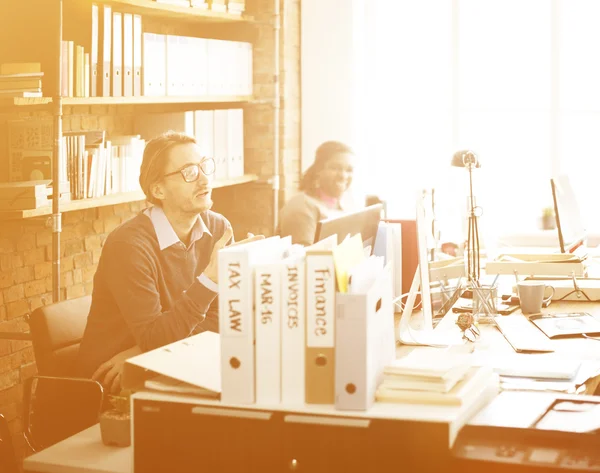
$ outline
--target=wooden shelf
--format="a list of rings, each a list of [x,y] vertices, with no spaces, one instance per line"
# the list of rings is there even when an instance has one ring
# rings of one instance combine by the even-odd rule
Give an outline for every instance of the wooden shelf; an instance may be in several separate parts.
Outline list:
[[[134,191],[123,193],[113,194],[101,197],[77,200],[74,200],[60,204],[60,210],[62,213],[66,212],[111,205],[145,200],[146,197],[142,191]],[[12,220],[30,218],[52,215],[52,207],[50,205],[36,209],[24,210],[16,210],[0,211],[0,220]],[[258,176],[253,174],[247,174],[236,178],[226,179],[213,182],[212,189],[227,187],[252,182],[258,180]]]
[[[62,99],[63,105],[67,105],[71,106],[78,105],[149,105],[199,103],[197,104],[212,103],[233,103],[248,102],[252,100],[252,96],[228,96],[207,96],[142,96],[120,97],[65,97]]]
[[[155,15],[168,18],[172,18],[206,22],[231,23],[245,23],[252,22],[254,19],[246,15],[236,15],[228,13],[201,9],[189,6],[188,7],[161,3],[151,0],[105,0],[102,3],[124,8],[147,15]]]
[[[69,106],[106,105],[156,105],[179,104],[213,104],[236,103],[247,103],[253,100],[252,96],[229,95],[219,96],[143,96],[121,97],[63,97],[62,101],[63,105]],[[0,98],[0,109],[9,107],[34,106],[47,106],[53,102],[52,97],[29,98],[15,97],[9,98]]]

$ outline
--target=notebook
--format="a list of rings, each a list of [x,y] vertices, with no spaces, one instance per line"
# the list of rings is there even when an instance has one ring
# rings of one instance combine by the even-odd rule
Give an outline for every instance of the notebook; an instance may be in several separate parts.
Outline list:
[[[579,336],[583,334],[589,335],[596,334],[600,334],[600,321],[588,313],[582,312],[572,312],[568,313],[538,314],[529,316],[529,320],[539,328],[548,338],[553,339],[568,337]]]
[[[497,327],[511,346],[517,353],[526,352],[550,352],[554,351],[551,341],[530,322],[524,315],[518,314],[493,317]]]

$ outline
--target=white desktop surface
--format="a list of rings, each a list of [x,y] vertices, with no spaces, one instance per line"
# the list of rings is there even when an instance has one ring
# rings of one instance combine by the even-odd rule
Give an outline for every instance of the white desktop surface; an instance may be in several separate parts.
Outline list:
[[[23,470],[29,473],[133,473],[133,447],[122,448],[105,446],[101,440],[99,423],[89,428],[67,439],[24,459]]]

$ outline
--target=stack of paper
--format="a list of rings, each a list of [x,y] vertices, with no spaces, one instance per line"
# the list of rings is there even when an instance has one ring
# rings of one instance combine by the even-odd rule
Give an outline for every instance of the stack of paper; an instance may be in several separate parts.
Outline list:
[[[383,381],[377,390],[376,397],[378,401],[389,402],[452,405],[461,405],[470,403],[485,389],[491,385],[498,386],[498,378],[489,367],[472,367],[466,354],[450,354],[444,350],[431,350],[414,352],[404,358],[396,360],[385,368]]]

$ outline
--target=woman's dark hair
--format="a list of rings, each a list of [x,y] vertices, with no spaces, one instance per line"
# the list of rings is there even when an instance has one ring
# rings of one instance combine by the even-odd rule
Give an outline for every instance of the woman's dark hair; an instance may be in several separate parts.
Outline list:
[[[328,161],[338,154],[345,153],[355,154],[351,147],[341,142],[335,141],[328,141],[321,144],[316,150],[314,163],[307,169],[301,179],[299,189],[313,195],[317,188],[317,181],[319,172],[323,169]]]
[[[139,182],[142,189],[146,196],[147,201],[156,205],[160,205],[160,201],[154,198],[150,189],[152,185],[163,177],[166,160],[168,155],[167,151],[172,147],[179,144],[196,143],[196,139],[183,133],[172,131],[168,131],[150,140],[146,145],[144,150],[140,172]]]

